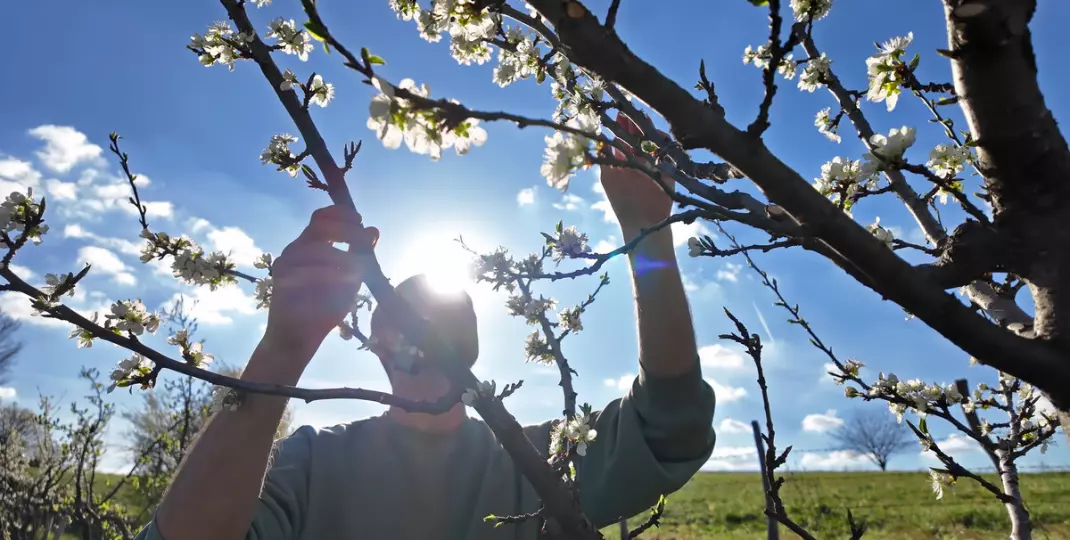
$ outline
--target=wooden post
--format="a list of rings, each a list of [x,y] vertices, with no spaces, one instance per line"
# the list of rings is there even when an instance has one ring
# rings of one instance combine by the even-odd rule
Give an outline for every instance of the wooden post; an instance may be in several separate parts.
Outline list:
[[[627,518],[623,518],[619,521],[620,537],[623,540],[627,540],[629,532],[628,524],[627,522]]]
[[[767,525],[767,536],[768,540],[779,540],[778,522],[770,515],[773,510],[772,500],[769,495],[770,485],[770,480],[765,461],[765,452],[759,425],[757,421],[752,421],[751,424],[758,456],[760,474],[762,479],[763,489],[763,493],[765,496],[765,505]]]

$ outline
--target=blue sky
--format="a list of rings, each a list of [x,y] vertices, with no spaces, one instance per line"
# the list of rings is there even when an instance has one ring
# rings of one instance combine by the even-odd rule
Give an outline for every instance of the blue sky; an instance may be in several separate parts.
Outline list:
[[[165,271],[137,262],[138,225],[125,202],[117,167],[106,150],[108,132],[121,132],[135,171],[151,179],[141,193],[152,205],[154,230],[190,234],[207,247],[229,250],[246,265],[263,250],[277,255],[327,197],[257,161],[271,134],[295,130],[253,63],[206,69],[184,47],[190,35],[225,15],[214,2],[115,2],[9,3],[2,10],[13,24],[9,41],[28,45],[5,61],[10,83],[0,87],[0,155],[4,190],[18,182],[49,194],[51,231],[43,245],[22,251],[14,263],[35,275],[76,270],[87,260],[96,266],[70,305],[83,310],[99,309],[112,300],[138,297],[157,308],[180,293],[195,298],[206,348],[226,363],[243,365],[262,332],[266,312],[254,310],[250,287],[213,293],[180,285]],[[336,101],[313,115],[337,156],[347,140],[365,140],[349,185],[367,222],[383,230],[379,253],[387,274],[399,278],[452,260],[450,240],[459,234],[484,251],[501,244],[521,254],[540,248],[540,235],[559,220],[577,226],[603,247],[619,241],[617,226],[606,219],[594,171],[580,172],[566,195],[549,188],[539,174],[546,131],[491,123],[488,143],[463,157],[448,154],[440,163],[402,150],[385,150],[365,126],[371,90],[341,66],[338,57],[315,52],[306,65],[286,56],[276,60],[304,76],[313,69],[337,86]],[[826,360],[772,303],[773,298],[737,260],[690,259],[680,253],[707,375],[718,390],[718,448],[707,468],[743,470],[755,467],[751,434],[737,426],[762,416],[752,365],[716,336],[730,329],[720,309],[727,306],[767,340],[767,367],[780,441],[800,449],[823,449],[833,445],[823,430],[860,407],[884,407],[847,401],[824,373]],[[992,370],[968,367],[967,356],[893,304],[885,303],[818,256],[796,250],[757,257],[837,353],[865,361],[870,379],[880,370],[944,383],[966,374],[974,382],[995,379]],[[766,13],[744,2],[683,2],[673,10],[624,0],[616,28],[633,50],[685,86],[693,84],[702,57],[731,122],[749,124],[762,97],[759,71],[740,62],[743,49],[766,40]],[[407,76],[430,85],[434,97],[453,97],[474,108],[548,117],[553,107],[548,88],[527,80],[502,89],[491,83],[491,66],[458,66],[444,43],[428,44],[381,2],[321,2],[325,19],[350,48],[365,46],[389,62],[379,73],[396,82]],[[948,64],[932,51],[947,45],[940,4],[911,0],[900,9],[879,9],[864,2],[839,2],[816,29],[817,41],[849,88],[865,88],[865,61],[875,42],[914,31],[913,52],[923,53],[919,78],[942,82],[950,79]],[[566,351],[580,375],[576,383],[582,399],[598,406],[619,395],[636,370],[636,339],[625,262],[607,264],[613,282],[587,314],[584,332],[566,341]],[[3,396],[31,406],[39,392],[70,400],[85,394],[76,372],[83,365],[107,371],[124,354],[108,345],[79,351],[63,326],[30,317],[26,298],[5,296],[0,308],[24,320],[26,346]],[[506,317],[502,296],[475,289],[483,346],[476,374],[503,382],[523,379],[526,385],[507,404],[522,422],[541,422],[561,409],[554,369],[523,363],[524,322]],[[819,174],[821,164],[837,155],[858,159],[863,151],[845,124],[843,144],[829,142],[812,127],[815,111],[834,104],[827,92],[804,93],[782,82],[765,141],[779,156],[809,179]],[[331,338],[302,378],[302,386],[388,387],[376,360],[350,343]],[[1046,1],[1032,24],[1043,86],[1058,119],[1070,118],[1069,102],[1052,98],[1070,79],[1056,65],[1057,23],[1070,17],[1070,5]],[[920,128],[911,161],[923,161],[930,147],[943,141],[919,102],[904,96],[893,115],[881,103],[862,106],[879,133],[904,124]],[[323,426],[378,414],[382,408],[358,401],[296,404],[296,423]],[[903,238],[920,240],[920,232],[899,203],[890,198],[861,204],[854,215],[866,224],[877,214]],[[865,467],[857,458],[820,451],[796,454],[794,469]],[[543,288],[566,305],[582,300],[597,283],[593,277]],[[299,1],[280,0],[252,16],[261,29],[277,15],[301,20]],[[935,462],[913,450],[892,462],[896,468],[916,469]],[[1070,453],[1058,447],[1028,464],[1070,465]],[[981,454],[955,441],[964,465],[986,463]],[[138,397],[117,391],[112,397],[122,411],[137,405]],[[124,425],[116,421],[109,442],[121,447]],[[943,215],[950,224],[962,216],[949,207]],[[674,231],[679,244],[698,229]],[[123,457],[115,452],[108,466],[120,466]],[[608,2],[590,2],[599,13]],[[741,180],[730,188],[752,190]]]

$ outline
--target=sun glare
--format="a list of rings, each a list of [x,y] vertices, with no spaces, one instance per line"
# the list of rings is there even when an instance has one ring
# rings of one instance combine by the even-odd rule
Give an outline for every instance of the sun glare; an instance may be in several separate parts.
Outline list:
[[[408,255],[405,266],[411,274],[420,273],[425,274],[432,289],[439,294],[453,294],[470,290],[473,283],[470,273],[472,255],[463,249],[459,243],[449,239],[439,239],[421,241]]]

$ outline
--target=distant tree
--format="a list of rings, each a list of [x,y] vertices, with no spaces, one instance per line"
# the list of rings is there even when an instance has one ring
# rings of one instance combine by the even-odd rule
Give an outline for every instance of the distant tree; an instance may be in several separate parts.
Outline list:
[[[914,435],[887,412],[867,408],[865,412],[859,411],[855,413],[831,433],[831,437],[835,440],[840,448],[857,452],[863,454],[883,471],[887,470],[888,463],[892,456],[917,445]]]
[[[14,335],[21,326],[19,322],[0,312],[0,384],[4,384],[9,380],[7,376],[11,371],[16,357],[23,347],[23,343],[16,341]]]

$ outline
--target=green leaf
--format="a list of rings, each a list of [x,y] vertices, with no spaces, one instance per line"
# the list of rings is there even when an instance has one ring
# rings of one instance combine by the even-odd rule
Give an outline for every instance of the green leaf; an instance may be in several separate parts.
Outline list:
[[[544,82],[546,75],[546,70],[544,69],[539,69],[536,74],[536,80],[537,84],[541,84]]]
[[[361,48],[361,57],[369,64],[376,65],[374,64],[385,65],[386,63],[384,59],[376,55],[370,53],[367,48]]]
[[[643,152],[647,154],[653,154],[658,151],[658,147],[653,141],[644,140],[640,143],[640,147]]]
[[[304,23],[304,27],[311,36],[318,41],[324,42],[325,38],[328,34],[327,30],[319,24],[310,20]]]
[[[942,56],[949,58],[954,58],[954,54],[951,50],[943,49],[936,49],[936,52]]]
[[[763,7],[768,5],[768,0],[747,0],[754,6],[759,7]]]
[[[927,423],[927,422],[925,417],[921,417],[919,421],[918,426],[919,431],[923,433],[924,434],[928,434]]]
[[[909,64],[909,69],[912,71],[916,69],[920,61],[920,54],[916,54]]]

